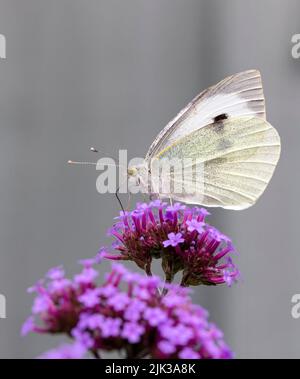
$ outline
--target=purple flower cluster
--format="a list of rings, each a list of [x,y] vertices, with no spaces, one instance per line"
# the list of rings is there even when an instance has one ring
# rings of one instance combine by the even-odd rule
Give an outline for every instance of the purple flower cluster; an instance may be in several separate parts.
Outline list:
[[[22,335],[29,332],[48,333],[65,333],[73,338],[73,344],[61,346],[42,355],[41,358],[83,358],[88,351],[96,357],[100,357],[101,352],[117,351],[129,358],[140,358],[144,357],[161,358],[232,358],[232,353],[224,341],[222,332],[213,324],[208,321],[208,314],[203,308],[190,302],[189,289],[170,284],[165,284],[169,292],[164,297],[162,288],[164,284],[159,278],[154,276],[150,277],[130,272],[121,265],[114,264],[110,273],[106,274],[104,282],[99,286],[96,281],[98,273],[93,266],[99,262],[98,258],[82,261],[83,270],[71,280],[67,279],[61,267],[50,270],[45,279],[28,290],[37,294],[32,309],[33,315],[23,324]]]
[[[85,354],[87,353],[87,349],[81,344],[77,342],[73,342],[75,343],[68,344],[64,344],[55,349],[49,351],[43,354],[38,357],[40,359],[80,359],[84,358]]]
[[[148,203],[137,204],[136,209],[131,212],[121,212],[114,226],[110,229],[109,234],[117,238],[112,247],[120,254],[106,254],[107,258],[118,260],[132,260],[149,275],[151,275],[151,263],[154,258],[162,258],[162,266],[165,273],[167,282],[172,282],[176,273],[182,271],[181,286],[197,285],[202,284],[213,285],[225,283],[230,286],[238,277],[239,273],[232,261],[230,255],[234,250],[231,240],[206,222],[206,218],[209,214],[206,209],[197,207],[189,208],[179,203],[172,206],[158,200]]]

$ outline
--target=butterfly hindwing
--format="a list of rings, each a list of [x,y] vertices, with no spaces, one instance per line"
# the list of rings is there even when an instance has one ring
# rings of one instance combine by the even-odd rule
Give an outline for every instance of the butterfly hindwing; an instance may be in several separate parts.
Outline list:
[[[231,209],[243,209],[253,205],[264,191],[272,176],[280,155],[280,138],[275,129],[263,118],[248,116],[242,117],[231,117],[205,126],[181,138],[161,151],[155,158],[159,160],[164,159],[185,159],[189,158],[203,164],[203,176],[197,178],[188,182],[177,178],[171,180],[182,180],[184,187],[188,190],[181,193],[171,193],[165,195],[171,198],[189,203],[201,204],[207,206],[218,206]],[[202,186],[196,186],[198,180],[203,180]],[[190,166],[189,170],[194,169]]]

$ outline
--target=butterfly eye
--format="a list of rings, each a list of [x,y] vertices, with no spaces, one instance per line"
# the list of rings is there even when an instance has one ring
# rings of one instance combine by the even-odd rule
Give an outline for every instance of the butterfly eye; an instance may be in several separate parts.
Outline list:
[[[127,171],[128,175],[131,176],[135,176],[137,173],[137,169],[134,167],[129,167]]]

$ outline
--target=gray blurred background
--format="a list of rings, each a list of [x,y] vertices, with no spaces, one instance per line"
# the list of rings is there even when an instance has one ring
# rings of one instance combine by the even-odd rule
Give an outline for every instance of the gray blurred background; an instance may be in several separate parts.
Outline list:
[[[300,358],[300,321],[291,317],[291,296],[300,292],[300,254],[298,244],[299,213],[300,61],[291,57],[291,36],[300,32],[300,2],[296,0],[203,0],[0,0],[0,32],[7,38],[7,59],[0,61],[0,290],[7,298],[7,319],[0,319],[0,358],[31,358],[59,343],[59,338],[33,335],[21,338],[19,334],[21,324],[30,312],[32,297],[26,293],[26,288],[43,276],[49,267],[63,263],[70,275],[76,271],[78,258],[93,256],[101,246],[108,243],[106,232],[119,208],[113,195],[98,195],[95,185],[97,173],[93,168],[71,167],[66,164],[68,159],[89,160],[95,158],[87,149],[95,145],[116,154],[120,148],[129,149],[130,157],[143,156],[156,134],[179,110],[201,90],[230,74],[251,68],[261,69],[266,97],[268,120],[277,128],[282,138],[282,155],[276,172],[265,194],[253,208],[241,212],[214,210],[210,221],[232,237],[239,252],[238,262],[243,280],[231,289],[226,287],[195,289],[194,299],[210,310],[211,318],[224,329],[226,339],[239,358]]]

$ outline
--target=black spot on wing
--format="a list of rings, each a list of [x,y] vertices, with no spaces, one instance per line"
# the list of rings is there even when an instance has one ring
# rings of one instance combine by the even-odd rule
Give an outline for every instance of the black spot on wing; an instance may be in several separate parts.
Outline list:
[[[223,121],[228,119],[229,116],[227,114],[223,113],[213,118],[213,127],[215,131],[215,132],[219,133],[223,131],[224,127]]]
[[[216,123],[220,122],[224,120],[228,119],[229,116],[225,113],[223,113],[219,115],[215,117],[214,116],[213,122]]]

